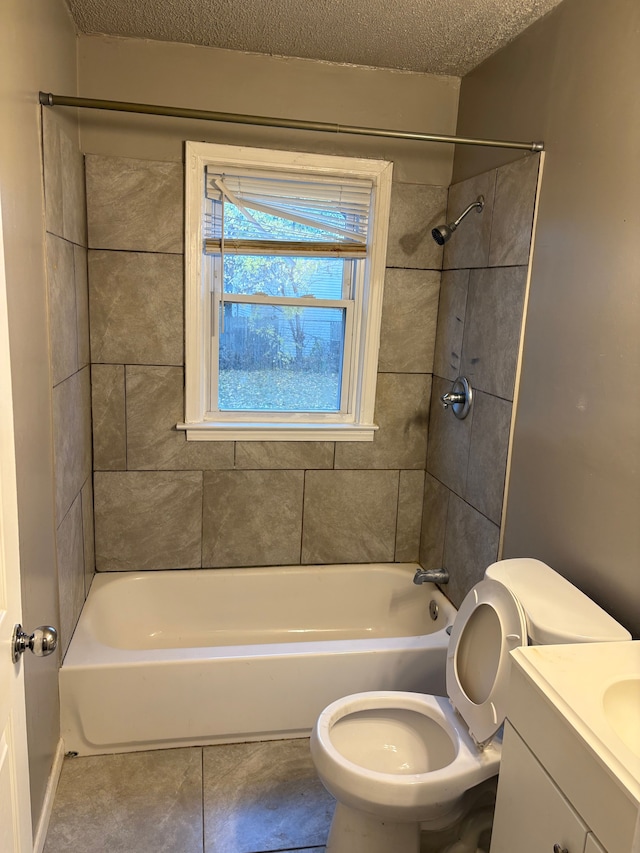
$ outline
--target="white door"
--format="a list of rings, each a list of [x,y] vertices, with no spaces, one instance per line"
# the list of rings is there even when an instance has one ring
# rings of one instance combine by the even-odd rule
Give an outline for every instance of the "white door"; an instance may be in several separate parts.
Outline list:
[[[12,662],[12,641],[14,626],[21,621],[17,500],[10,362],[9,357],[8,327],[5,271],[2,232],[2,212],[0,203],[0,850],[4,853],[26,853],[33,850],[25,718],[23,664]]]

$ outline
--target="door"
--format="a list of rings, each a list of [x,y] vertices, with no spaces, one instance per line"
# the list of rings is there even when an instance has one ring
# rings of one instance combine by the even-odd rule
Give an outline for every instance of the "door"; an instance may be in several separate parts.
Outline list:
[[[18,527],[12,397],[9,352],[5,269],[2,233],[2,212],[0,199],[0,850],[9,853],[26,853],[33,850],[26,734],[23,664],[12,662],[12,642],[14,626],[21,621]]]

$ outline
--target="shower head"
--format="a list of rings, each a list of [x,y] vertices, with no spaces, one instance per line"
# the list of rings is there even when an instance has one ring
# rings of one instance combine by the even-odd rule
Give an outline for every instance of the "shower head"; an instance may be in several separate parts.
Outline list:
[[[432,237],[438,245],[443,246],[451,237],[464,218],[472,209],[476,209],[478,213],[482,212],[485,202],[484,197],[480,194],[475,202],[471,203],[456,220],[448,224],[443,224],[432,229]]]
[[[444,224],[432,229],[432,237],[438,245],[443,246],[452,236],[454,229],[449,225]]]

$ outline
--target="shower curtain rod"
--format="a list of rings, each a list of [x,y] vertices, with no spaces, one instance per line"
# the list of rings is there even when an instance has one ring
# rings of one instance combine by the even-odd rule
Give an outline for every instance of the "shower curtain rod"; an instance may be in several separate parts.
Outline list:
[[[363,127],[282,118],[259,116],[126,102],[85,98],[40,92],[39,101],[42,106],[63,106],[153,115],[271,127],[275,127],[402,139],[418,141],[447,143],[524,150],[535,152],[544,151],[544,142],[521,142],[481,139]]]

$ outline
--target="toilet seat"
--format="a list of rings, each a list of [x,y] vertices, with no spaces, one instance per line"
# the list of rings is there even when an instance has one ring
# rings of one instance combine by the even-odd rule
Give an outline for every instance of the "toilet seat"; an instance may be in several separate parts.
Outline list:
[[[476,585],[467,595],[461,605],[452,630],[447,656],[446,669],[447,692],[452,704],[466,723],[475,743],[483,744],[490,740],[501,727],[506,716],[507,687],[510,665],[509,652],[518,647],[527,645],[526,617],[521,605],[509,589],[497,581],[486,579]]]

